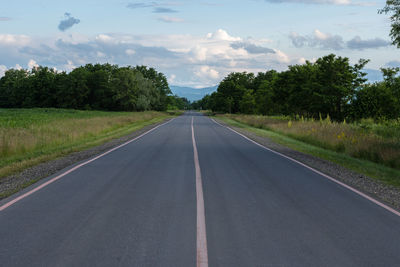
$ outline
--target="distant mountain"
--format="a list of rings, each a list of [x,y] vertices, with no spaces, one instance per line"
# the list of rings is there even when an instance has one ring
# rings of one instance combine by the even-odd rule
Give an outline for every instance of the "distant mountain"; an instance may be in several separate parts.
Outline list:
[[[202,99],[205,95],[210,94],[216,91],[218,86],[216,85],[217,86],[202,88],[183,87],[177,86],[170,86],[171,91],[175,96],[175,94],[181,97],[184,97],[191,101],[194,101]]]

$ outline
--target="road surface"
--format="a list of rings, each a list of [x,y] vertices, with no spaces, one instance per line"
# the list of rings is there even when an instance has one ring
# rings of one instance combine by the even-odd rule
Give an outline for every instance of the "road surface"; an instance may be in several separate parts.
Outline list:
[[[206,117],[196,113],[186,113],[131,142],[90,162],[84,162],[63,170],[18,194],[0,202],[0,266],[7,266],[380,266],[400,266],[400,217],[365,198],[307,168],[257,145]],[[36,189],[41,184],[44,188]]]

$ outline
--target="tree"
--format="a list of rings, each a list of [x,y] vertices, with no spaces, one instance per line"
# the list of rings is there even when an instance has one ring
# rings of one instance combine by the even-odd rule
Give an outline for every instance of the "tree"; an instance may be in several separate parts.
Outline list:
[[[117,66],[113,66],[109,64],[97,64],[93,65],[89,64],[84,67],[88,70],[87,83],[90,93],[88,97],[88,101],[92,109],[107,110],[111,110],[113,106],[112,87],[111,82],[113,73],[117,68]]]
[[[231,113],[254,113],[268,115],[303,115],[309,117],[318,117],[320,113],[324,116],[330,115],[333,119],[340,121],[345,118],[356,92],[362,88],[366,80],[365,73],[361,71],[369,61],[361,59],[356,65],[351,65],[348,58],[332,54],[318,59],[315,63],[307,62],[305,64],[289,66],[288,70],[279,73],[273,70],[262,73],[258,73],[256,77],[250,73],[230,73],[219,85],[217,91],[205,99],[207,107],[215,111]],[[397,70],[386,70],[388,84],[397,84],[389,87],[395,96],[399,90],[400,80],[397,76]]]
[[[281,99],[276,99],[275,101],[284,106],[286,105],[286,114],[296,114],[307,116],[315,116],[318,112],[320,101],[316,95],[318,90],[318,85],[316,76],[318,72],[318,66],[307,61],[304,65],[299,65],[289,66],[289,70],[287,71],[283,81],[284,87],[280,90],[284,90],[286,97]],[[280,103],[283,99],[285,103]]]
[[[273,100],[275,84],[278,78],[279,74],[275,70],[271,70],[264,73],[259,73],[254,80],[253,84],[255,92],[254,96],[255,100],[255,112],[259,114],[267,115],[268,114],[272,114],[275,108],[275,104]]]
[[[177,96],[177,95],[171,95],[167,97],[168,101],[168,110],[186,110],[191,108],[191,106],[190,101],[186,98]],[[195,109],[197,109],[196,107]]]
[[[27,90],[26,92],[27,84],[27,77],[29,76],[29,72],[23,69],[19,70],[11,69],[6,71],[4,76],[0,80],[0,107],[9,108],[16,108],[21,107],[24,101],[27,96]]]
[[[246,89],[253,89],[254,73],[248,73],[244,72],[242,73],[236,72],[228,75],[219,85],[217,90],[218,94],[217,97],[217,107],[221,108],[217,111],[220,111],[232,113],[236,113],[240,111],[240,102]]]
[[[246,90],[240,102],[240,111],[245,114],[253,114],[255,110],[255,101],[253,93],[253,90],[249,89],[247,90]]]
[[[119,110],[131,111],[140,110],[160,110],[166,103],[167,96],[170,92],[165,76],[153,69],[142,66],[137,69],[130,67],[124,67],[120,68],[116,65],[106,64],[88,64],[74,70],[68,74],[64,72],[56,72],[55,70],[40,66],[30,71],[26,70],[8,70],[0,80],[0,107],[13,108],[48,107],[82,109]],[[182,100],[185,106],[189,105]],[[146,77],[141,73],[145,73]]]
[[[158,98],[153,96],[158,94],[156,87],[155,89],[154,84],[152,81],[145,78],[141,75],[137,75],[137,85],[136,98],[137,96],[136,110],[141,111],[153,109],[153,110],[157,110],[157,105],[159,104],[158,99]],[[137,73],[140,74],[142,73]]]
[[[367,75],[360,70],[368,63],[368,60],[361,60],[354,66],[349,65],[349,59],[345,57],[337,57],[333,54],[330,55],[320,58],[315,63],[317,67],[316,81],[319,83],[314,94],[318,99],[320,104],[318,110],[325,115],[330,115],[333,119],[341,121],[344,119],[346,107],[353,98],[355,91],[367,80],[363,77]]]
[[[393,94],[389,88],[385,86],[385,83],[375,83],[366,85],[360,90],[356,92],[355,98],[352,102],[350,110],[350,115],[352,119],[370,118],[381,119],[379,118],[393,119],[398,118],[400,109],[398,102]]]
[[[172,93],[169,87],[167,79],[164,74],[158,72],[153,68],[149,68],[145,66],[136,66],[136,67],[132,69],[139,71],[144,77],[145,78],[150,80],[153,82],[154,86],[158,92],[158,94],[153,96],[155,97],[158,96],[158,102],[153,104],[155,104],[154,109],[159,110],[166,110],[167,108],[167,95],[171,94]]]
[[[392,22],[391,27],[390,35],[392,39],[392,44],[398,46],[396,47],[400,48],[400,0],[387,0],[386,2],[386,6],[382,9],[378,11],[381,14],[391,14],[390,18],[391,22]]]
[[[114,74],[112,82],[112,86],[114,106],[116,110],[132,111],[136,109],[137,100],[138,100],[137,94],[138,88],[138,79],[143,78],[141,74],[126,68],[121,68]],[[146,107],[143,109],[147,109],[147,105],[143,104],[142,103],[141,107]],[[146,101],[141,100],[142,102]],[[140,74],[140,78],[138,77]]]
[[[86,68],[82,67],[78,67],[68,74],[67,81],[64,82],[64,86],[60,87],[59,88],[57,96],[57,106],[62,108],[85,109],[89,109],[90,105],[89,101],[90,89],[88,86],[87,79],[90,73]]]
[[[26,101],[26,107],[54,107],[56,104],[56,100],[55,96],[56,94],[55,81],[56,73],[54,69],[50,69],[47,67],[40,66],[32,69],[31,73],[28,77],[28,82],[29,94],[31,98],[31,101]]]
[[[205,95],[201,100],[195,101],[192,103],[191,104],[191,108],[195,110],[206,110],[211,109],[210,106],[210,102],[211,96],[209,95]]]

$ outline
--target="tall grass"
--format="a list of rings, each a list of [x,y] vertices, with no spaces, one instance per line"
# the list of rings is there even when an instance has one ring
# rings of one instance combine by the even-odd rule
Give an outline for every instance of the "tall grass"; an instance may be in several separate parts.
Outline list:
[[[169,116],[167,114],[158,112],[115,112],[85,111],[50,109],[0,109],[0,177],[7,175],[20,168],[16,166],[29,166],[33,164],[34,160],[40,158],[44,160],[85,148],[91,145],[97,144],[110,139],[127,133],[135,128],[158,121]],[[26,163],[30,161],[32,164]]]
[[[288,117],[274,117],[250,115],[223,115],[239,122],[258,128],[270,130],[313,145],[338,152],[341,152],[357,158],[369,160],[393,168],[400,169],[400,121],[385,121],[377,123],[371,120],[364,120],[358,123],[351,124],[344,122],[340,123],[336,122],[332,122],[329,118],[317,120],[309,119],[305,119],[297,116],[294,120]]]

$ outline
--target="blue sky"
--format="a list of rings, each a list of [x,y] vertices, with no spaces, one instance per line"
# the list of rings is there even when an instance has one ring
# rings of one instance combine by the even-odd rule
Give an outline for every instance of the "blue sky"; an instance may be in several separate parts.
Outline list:
[[[288,65],[300,64],[307,60],[312,61],[319,57],[332,53],[350,58],[353,64],[363,57],[372,61],[366,67],[377,71],[381,67],[400,65],[399,50],[391,45],[389,36],[390,22],[387,16],[377,14],[377,10],[385,5],[385,0],[273,0],[161,1],[52,1],[3,1],[0,13],[0,76],[9,68],[30,68],[38,64],[69,71],[78,66],[88,63],[111,63],[121,65],[145,65],[154,67],[168,76],[170,84],[197,87],[216,85],[224,76],[233,71],[259,72],[274,69],[281,71],[286,69]]]

